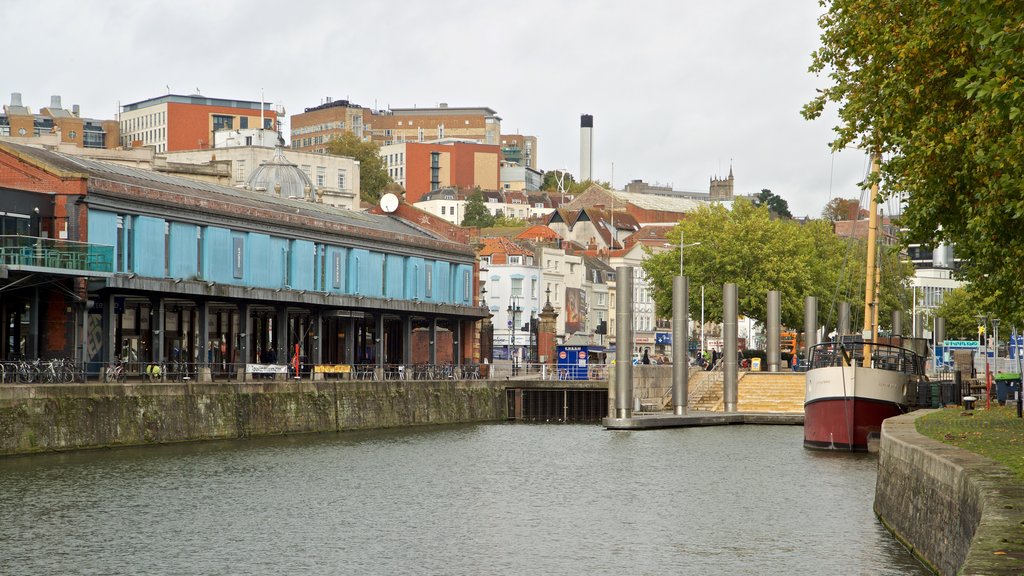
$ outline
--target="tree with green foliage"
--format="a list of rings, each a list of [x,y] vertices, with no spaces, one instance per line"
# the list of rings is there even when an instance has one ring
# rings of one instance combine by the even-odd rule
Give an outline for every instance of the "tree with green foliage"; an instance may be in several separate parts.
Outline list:
[[[829,0],[819,21],[822,31],[820,48],[814,52],[811,72],[828,76],[828,84],[802,109],[805,118],[818,118],[829,103],[839,103],[839,121],[832,147],[836,151],[852,145],[884,155],[880,177],[883,196],[906,198],[902,219],[907,241],[934,247],[939,241],[952,245],[963,262],[959,275],[972,282],[978,294],[988,297],[1007,287],[989,310],[1006,320],[1024,311],[1024,265],[1024,189],[1024,25],[1024,4],[1017,0],[992,0],[984,2],[921,2],[917,0]]]
[[[836,197],[830,200],[825,206],[822,213],[822,217],[827,220],[834,221],[844,221],[855,220],[863,218],[866,219],[868,215],[868,211],[860,208],[860,201],[856,199],[848,199]]]
[[[492,227],[524,227],[529,225],[528,221],[519,218],[502,215],[495,218]]]
[[[558,183],[560,177],[567,192],[571,186],[575,183],[575,180],[571,173],[559,170],[549,170],[544,173],[541,188],[544,191],[552,191],[556,192],[559,190]]]
[[[369,140],[364,141],[351,132],[345,132],[341,136],[330,141],[327,145],[327,153],[332,155],[349,157],[358,160],[360,164],[360,196],[362,200],[376,204],[383,193],[385,186],[392,182],[379,152],[379,145]]]
[[[484,201],[484,197],[481,191],[478,189],[468,196],[463,220],[460,226],[467,227],[473,227],[486,228],[494,226],[495,218],[488,210]]]
[[[677,247],[681,233],[687,244],[701,243],[684,249],[684,266],[691,285],[690,311],[700,307],[699,286],[706,286],[705,314],[707,321],[722,321],[721,287],[728,282],[737,283],[740,312],[762,322],[766,320],[767,292],[772,289],[781,291],[781,321],[785,326],[802,327],[804,298],[811,294],[820,299],[820,321],[833,329],[837,320],[835,311],[839,301],[852,302],[851,310],[862,310],[864,277],[864,241],[835,236],[830,222],[820,220],[803,223],[772,217],[767,206],[755,206],[749,201],[738,199],[730,211],[721,205],[706,206],[690,214],[667,235],[668,240]],[[910,310],[909,280],[913,269],[900,261],[895,249],[883,252],[880,318],[885,324],[893,309]],[[677,248],[658,254],[649,254],[642,266],[652,285],[658,316],[671,317],[671,278],[679,273],[679,252]],[[853,311],[852,328],[856,330],[863,315]]]
[[[564,174],[563,184],[565,194],[577,195],[583,192],[592,185],[596,184],[608,190],[612,189],[611,184],[605,181],[587,180],[580,182],[575,181],[571,173],[565,172],[558,170],[552,170],[544,173],[544,178],[541,186],[541,190],[549,192],[559,192],[558,181],[559,175]]]
[[[775,194],[769,189],[762,189],[753,202],[755,206],[766,206],[770,212],[780,217],[787,218],[793,218],[789,210],[787,201]]]
[[[932,311],[930,320],[938,316],[945,320],[945,333],[946,339],[972,340],[978,338],[978,315],[993,309],[995,297],[983,297],[969,284],[946,293],[943,298],[943,303]]]

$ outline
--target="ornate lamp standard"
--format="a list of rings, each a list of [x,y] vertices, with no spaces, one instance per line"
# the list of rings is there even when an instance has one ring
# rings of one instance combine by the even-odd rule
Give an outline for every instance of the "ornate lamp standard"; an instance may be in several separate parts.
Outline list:
[[[512,363],[512,375],[515,376],[518,374],[518,366],[516,348],[516,328],[517,316],[521,314],[522,310],[520,304],[520,296],[511,295],[510,298],[510,303],[507,309],[508,315],[508,326],[510,333],[510,352]]]
[[[488,310],[487,315],[481,320],[480,337],[480,349],[481,357],[480,361],[485,364],[490,364],[492,361],[493,337],[493,326],[491,322],[491,317],[486,300],[486,295],[487,291],[485,287],[481,287],[480,292],[480,306]]]

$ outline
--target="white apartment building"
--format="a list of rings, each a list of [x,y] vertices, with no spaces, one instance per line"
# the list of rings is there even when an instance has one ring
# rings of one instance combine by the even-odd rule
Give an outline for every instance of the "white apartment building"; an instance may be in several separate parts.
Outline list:
[[[322,198],[323,203],[351,210],[359,210],[359,196],[360,178],[359,161],[350,158],[289,150],[284,150],[287,160],[299,167],[314,185],[316,193]],[[214,149],[173,152],[162,154],[169,162],[200,165],[213,162],[230,162],[230,176],[229,186],[242,186],[254,170],[274,157],[276,151],[274,147],[254,146],[237,146]]]
[[[649,348],[653,353],[656,341],[655,305],[651,293],[651,286],[642,268],[641,264],[645,256],[642,245],[637,243],[626,251],[609,259],[609,263],[614,270],[621,266],[629,266],[633,268],[633,334],[632,353],[642,353],[645,348]]]

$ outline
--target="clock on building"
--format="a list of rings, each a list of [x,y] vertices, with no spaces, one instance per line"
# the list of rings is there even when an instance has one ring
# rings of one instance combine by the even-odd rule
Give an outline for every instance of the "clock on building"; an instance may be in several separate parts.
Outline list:
[[[75,139],[77,136],[77,132],[73,130],[68,133],[70,139]]]
[[[21,137],[22,136],[26,135],[27,132],[25,128],[19,128],[18,133]]]

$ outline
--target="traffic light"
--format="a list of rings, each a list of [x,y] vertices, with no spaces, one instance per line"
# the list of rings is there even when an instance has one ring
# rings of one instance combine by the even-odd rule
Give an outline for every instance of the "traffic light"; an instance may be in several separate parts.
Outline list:
[[[984,325],[978,326],[978,334],[979,344],[983,346],[986,345],[986,330]]]
[[[600,320],[595,330],[595,334],[602,335],[607,334],[607,320]]]

